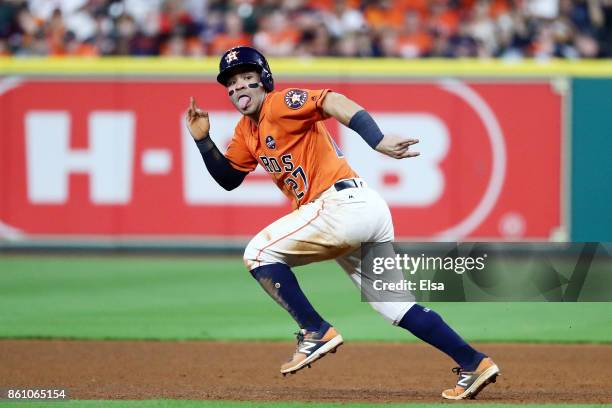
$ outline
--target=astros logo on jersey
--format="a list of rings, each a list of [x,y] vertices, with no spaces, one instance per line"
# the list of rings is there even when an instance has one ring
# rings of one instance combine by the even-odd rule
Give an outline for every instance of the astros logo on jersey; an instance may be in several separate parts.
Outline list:
[[[271,136],[267,136],[265,141],[268,148],[272,149],[276,149],[276,144],[274,138]]]
[[[307,99],[308,93],[305,91],[297,89],[292,89],[287,91],[285,95],[284,100],[287,106],[292,109],[298,109],[302,107],[305,103]]]

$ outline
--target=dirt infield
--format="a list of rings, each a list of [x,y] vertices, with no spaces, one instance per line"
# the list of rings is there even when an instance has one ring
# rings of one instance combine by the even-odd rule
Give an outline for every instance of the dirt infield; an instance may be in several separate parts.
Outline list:
[[[355,343],[344,345],[336,354],[328,355],[310,368],[284,378],[278,372],[279,366],[293,351],[294,344],[248,342],[236,343],[202,342],[0,340],[0,386],[19,387],[66,387],[72,399],[187,399],[278,400],[387,402],[440,401],[440,392],[455,381],[450,360],[425,344],[377,344]],[[490,402],[523,402],[546,403],[571,402],[612,403],[612,345],[541,345],[485,344],[480,347],[496,359],[503,375],[479,395],[478,400]]]

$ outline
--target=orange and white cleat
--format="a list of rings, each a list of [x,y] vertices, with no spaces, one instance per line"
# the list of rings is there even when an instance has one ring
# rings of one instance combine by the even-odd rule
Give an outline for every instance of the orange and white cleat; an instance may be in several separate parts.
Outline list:
[[[494,363],[492,359],[485,357],[480,363],[475,371],[471,372],[466,371],[459,367],[453,368],[453,372],[460,376],[454,389],[448,389],[442,392],[442,398],[453,400],[470,399],[475,398],[488,384],[496,382],[497,377],[500,373],[499,367]]]
[[[284,376],[290,373],[293,374],[303,368],[308,367],[314,362],[329,353],[335,353],[337,348],[343,344],[343,337],[332,327],[326,324],[326,327],[320,331],[307,331],[303,329],[296,333],[297,337],[297,348],[290,361],[282,364],[280,371]]]

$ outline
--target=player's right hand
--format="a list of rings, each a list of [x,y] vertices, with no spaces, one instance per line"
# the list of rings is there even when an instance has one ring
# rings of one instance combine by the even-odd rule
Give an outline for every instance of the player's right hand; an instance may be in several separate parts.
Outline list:
[[[209,120],[208,113],[201,110],[197,105],[194,97],[190,97],[190,103],[189,108],[187,112],[186,119],[188,129],[193,138],[197,141],[203,140],[205,138],[209,136],[210,125]]]

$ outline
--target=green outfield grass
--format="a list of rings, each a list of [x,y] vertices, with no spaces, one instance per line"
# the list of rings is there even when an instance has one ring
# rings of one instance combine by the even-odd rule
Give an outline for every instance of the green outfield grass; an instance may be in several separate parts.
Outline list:
[[[419,404],[412,403],[404,404],[373,404],[351,403],[324,403],[302,402],[281,402],[277,403],[265,402],[221,401],[203,401],[169,400],[129,401],[110,401],[106,400],[96,401],[75,400],[64,402],[51,402],[53,408],[73,408],[77,407],[96,408],[159,408],[163,407],[178,408],[210,408],[214,407],[227,408],[251,408],[255,407],[270,408],[286,407],[293,408],[304,408],[308,407],[323,408],[398,408],[402,407],[411,408],[439,408],[444,405],[439,403]],[[477,403],[471,402],[480,408],[515,408],[519,407],[533,408],[537,407],[558,408],[597,408],[608,407],[612,405],[596,404],[523,404],[518,405],[510,404],[499,404]],[[19,402],[15,403],[2,403],[2,408],[41,408],[50,406],[48,402]]]
[[[0,256],[0,337],[126,339],[291,340],[295,324],[262,290],[246,271],[239,258],[185,257]],[[430,305],[471,341],[534,342],[612,342],[612,303],[436,303]],[[339,327],[345,337],[353,341],[417,341],[411,335],[388,324],[365,303],[361,303],[359,292],[336,264],[329,262],[298,268],[297,273],[304,289],[323,316]]]

